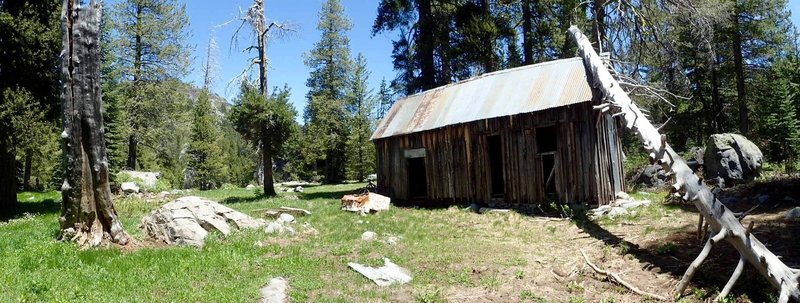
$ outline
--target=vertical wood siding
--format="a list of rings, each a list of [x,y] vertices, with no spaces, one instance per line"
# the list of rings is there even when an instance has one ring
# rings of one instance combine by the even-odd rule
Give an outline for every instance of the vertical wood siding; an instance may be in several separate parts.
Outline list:
[[[606,204],[612,200],[616,191],[613,187],[613,170],[618,170],[617,176],[623,176],[621,145],[616,123],[592,110],[592,103],[587,102],[538,112],[488,119],[411,134],[375,140],[378,162],[378,183],[393,199],[408,200],[408,165],[404,155],[404,150],[422,148],[426,149],[425,164],[427,181],[428,199],[456,203],[491,202],[491,177],[490,162],[487,146],[487,136],[499,135],[501,139],[503,160],[504,202],[516,205],[533,205],[546,202],[544,185],[546,178],[536,141],[538,127],[555,126],[557,146],[555,157],[556,172],[554,179],[559,202],[570,203]],[[609,144],[616,144],[616,153],[611,156]],[[616,161],[611,161],[611,157],[616,157]]]

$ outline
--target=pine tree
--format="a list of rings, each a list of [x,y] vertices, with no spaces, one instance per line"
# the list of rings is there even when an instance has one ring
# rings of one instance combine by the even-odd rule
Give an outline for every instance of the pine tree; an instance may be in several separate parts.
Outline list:
[[[769,91],[764,92],[767,96],[767,103],[759,107],[760,125],[760,136],[766,143],[766,152],[768,160],[782,162],[789,168],[793,168],[800,154],[800,121],[798,121],[798,108],[800,108],[800,65],[796,59],[786,58],[780,60],[770,71],[771,85]]]
[[[239,133],[261,151],[262,161],[265,167],[264,178],[264,194],[271,196],[276,194],[273,186],[272,165],[272,158],[280,155],[284,150],[285,141],[292,136],[292,132],[296,129],[295,123],[296,111],[289,101],[290,91],[287,86],[280,90],[276,89],[269,98],[262,95],[259,90],[247,82],[243,82],[241,87],[240,94],[234,102],[234,106],[229,113],[229,118]]]
[[[136,169],[138,162],[138,146],[159,122],[168,119],[163,116],[165,107],[170,105],[168,100],[154,98],[149,90],[160,89],[159,85],[165,81],[179,78],[187,73],[190,62],[190,49],[187,42],[189,20],[186,14],[186,7],[175,0],[125,0],[116,3],[110,11],[108,21],[112,37],[111,49],[115,50],[114,57],[124,81],[125,100],[128,122],[131,131],[128,139],[127,166]]]
[[[349,114],[349,123],[350,129],[348,139],[348,160],[347,171],[350,178],[360,181],[364,180],[367,174],[372,173],[375,168],[375,148],[373,143],[369,141],[374,129],[373,109],[375,108],[375,99],[368,87],[369,71],[368,73],[366,60],[362,54],[359,54],[355,61],[355,68],[348,82],[347,103],[347,107]]]
[[[384,118],[388,113],[391,108],[394,104],[395,100],[394,96],[395,94],[391,88],[390,88],[385,79],[382,79],[381,83],[379,87],[378,96],[379,102],[378,100],[377,117],[375,117],[379,120]]]
[[[192,184],[203,190],[213,189],[220,185],[223,177],[223,173],[222,154],[218,142],[219,135],[215,123],[215,119],[207,90],[202,90],[196,101],[193,112],[193,119],[191,139],[188,150],[190,156],[188,166],[193,172]]]
[[[33,102],[37,103],[37,110],[45,114],[45,119],[49,121],[57,121],[60,116],[58,57],[60,53],[60,36],[59,13],[61,6],[60,1],[46,0],[35,0],[31,1],[1,1],[0,6],[0,105],[7,106],[11,101],[4,98],[4,91],[23,89],[30,94]],[[16,193],[17,189],[16,172],[16,148],[9,134],[14,134],[15,130],[11,128],[13,124],[9,115],[0,119],[0,147],[0,217],[17,204]],[[47,155],[51,157],[59,155]]]
[[[322,32],[322,37],[305,57],[305,63],[311,70],[310,75],[306,83],[309,88],[308,96],[309,101],[304,113],[305,127],[306,149],[319,152],[310,155],[309,163],[314,166],[316,172],[324,177],[325,182],[334,183],[342,181],[345,177],[346,156],[345,152],[349,133],[346,123],[348,115],[345,106],[345,89],[351,69],[349,42],[347,35],[352,26],[351,22],[344,16],[344,9],[340,0],[327,0],[319,13],[319,20],[317,28]]]

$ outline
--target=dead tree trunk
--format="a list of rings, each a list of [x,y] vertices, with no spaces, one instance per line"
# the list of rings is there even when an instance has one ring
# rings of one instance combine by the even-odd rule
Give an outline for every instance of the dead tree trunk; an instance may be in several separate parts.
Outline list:
[[[88,4],[81,4],[82,0],[64,0],[61,18],[63,46],[61,57],[62,62],[62,103],[64,130],[61,136],[64,140],[65,179],[61,189],[63,200],[62,213],[59,219],[61,228],[59,240],[74,241],[83,246],[96,246],[106,238],[118,244],[127,244],[129,238],[117,216],[112,200],[108,180],[109,173],[102,127],[100,74],[99,65],[100,61],[99,30],[101,7],[95,0]]]
[[[601,92],[606,102],[595,107],[600,111],[622,117],[627,128],[635,131],[642,142],[651,159],[661,164],[665,170],[674,174],[675,180],[673,187],[685,200],[693,202],[710,226],[711,234],[701,253],[689,267],[676,289],[676,295],[682,294],[692,277],[715,243],[726,240],[739,252],[741,260],[735,269],[731,278],[719,296],[725,297],[740,275],[745,261],[749,263],[775,287],[780,290],[779,302],[788,302],[789,298],[800,301],[800,289],[798,289],[798,271],[787,266],[741,224],[734,214],[715,198],[708,188],[693,172],[686,163],[666,142],[666,137],[660,134],[638,107],[622,89],[594,50],[588,38],[582,34],[577,27],[571,26],[569,30],[577,44],[587,70],[591,72],[594,86]]]
[[[273,182],[272,158],[271,157],[272,155],[269,144],[269,139],[266,133],[265,127],[263,127],[261,134],[262,156],[263,178],[263,191],[266,196],[275,196],[276,193]]]

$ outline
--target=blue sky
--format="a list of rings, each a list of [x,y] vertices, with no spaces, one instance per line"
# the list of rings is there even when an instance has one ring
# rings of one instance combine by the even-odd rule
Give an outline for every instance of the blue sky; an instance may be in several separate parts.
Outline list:
[[[218,43],[217,61],[219,66],[217,79],[212,90],[230,101],[237,95],[238,86],[228,84],[246,68],[250,55],[231,47],[231,37],[239,23],[233,22],[226,26],[218,26],[236,18],[240,10],[246,10],[253,0],[212,1],[208,0],[185,1],[190,22],[190,42],[195,48],[193,55],[193,71],[184,79],[199,85],[202,81],[202,66],[209,38],[213,33]],[[303,54],[309,51],[320,37],[320,33],[316,30],[317,14],[324,0],[265,0],[267,18],[272,21],[287,22],[296,26],[298,31],[288,37],[272,41],[267,53],[271,60],[269,75],[270,87],[281,86],[286,82],[292,90],[292,103],[301,114],[306,102],[305,95],[307,91],[305,82],[309,74],[303,62]],[[370,32],[377,10],[378,0],[343,0],[346,14],[354,25],[349,33],[350,39],[351,53],[354,58],[359,52],[365,55],[371,75],[370,86],[376,90],[382,78],[391,81],[396,74],[391,64],[392,39],[397,38],[395,33],[378,34],[373,38]],[[800,25],[800,0],[790,0],[788,7],[792,14],[791,19],[795,25]]]
[[[271,65],[269,71],[269,87],[282,86],[286,82],[292,90],[292,102],[301,114],[305,105],[307,88],[305,82],[310,72],[303,62],[303,54],[309,51],[320,38],[320,34],[316,27],[318,19],[317,14],[324,0],[301,0],[287,1],[265,0],[266,14],[269,21],[289,22],[299,29],[288,37],[272,40],[268,50]],[[185,1],[190,20],[191,44],[195,45],[193,72],[185,79],[198,84],[202,82],[201,68],[210,35],[214,34],[219,48],[217,59],[219,63],[218,78],[212,90],[230,101],[238,94],[238,85],[228,85],[230,81],[241,73],[247,66],[250,55],[231,47],[231,37],[240,23],[235,22],[223,27],[217,26],[236,18],[240,10],[246,10],[253,0],[213,1],[195,1]],[[343,0],[346,14],[354,25],[349,33],[351,50],[351,54],[354,58],[359,52],[365,55],[370,73],[370,84],[376,91],[383,77],[389,82],[396,74],[392,69],[391,56],[393,34],[379,34],[373,37],[370,32],[377,10],[378,1],[352,0]]]

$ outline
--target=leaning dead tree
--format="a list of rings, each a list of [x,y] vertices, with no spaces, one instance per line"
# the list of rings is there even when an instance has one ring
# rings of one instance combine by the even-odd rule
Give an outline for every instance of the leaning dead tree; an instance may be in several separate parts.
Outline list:
[[[62,213],[59,219],[61,229],[59,240],[74,241],[83,246],[95,246],[107,239],[119,244],[125,244],[130,240],[118,218],[112,201],[108,178],[109,171],[104,138],[101,108],[102,100],[100,73],[100,34],[101,6],[94,0],[87,4],[82,4],[83,0],[64,0],[61,17],[63,45],[61,56],[62,82],[62,104],[64,131],[61,135],[64,141],[65,179],[61,189],[63,198]]]
[[[594,107],[601,112],[622,117],[628,129],[632,129],[638,136],[652,160],[657,162],[667,171],[673,174],[675,178],[674,190],[682,195],[683,199],[693,203],[709,225],[710,235],[701,252],[689,267],[675,289],[675,295],[682,295],[688,284],[715,244],[726,240],[740,253],[740,259],[729,280],[719,295],[718,300],[726,296],[738,279],[746,263],[750,264],[775,287],[780,290],[779,302],[788,302],[790,298],[800,302],[800,290],[798,286],[799,270],[791,268],[786,265],[751,233],[752,223],[748,229],[744,227],[734,213],[722,204],[693,172],[686,163],[666,142],[666,137],[659,132],[637,106],[623,90],[618,82],[604,65],[602,60],[594,50],[588,38],[575,26],[571,26],[569,30],[577,44],[587,70],[592,74],[593,86],[602,92],[604,103]]]

